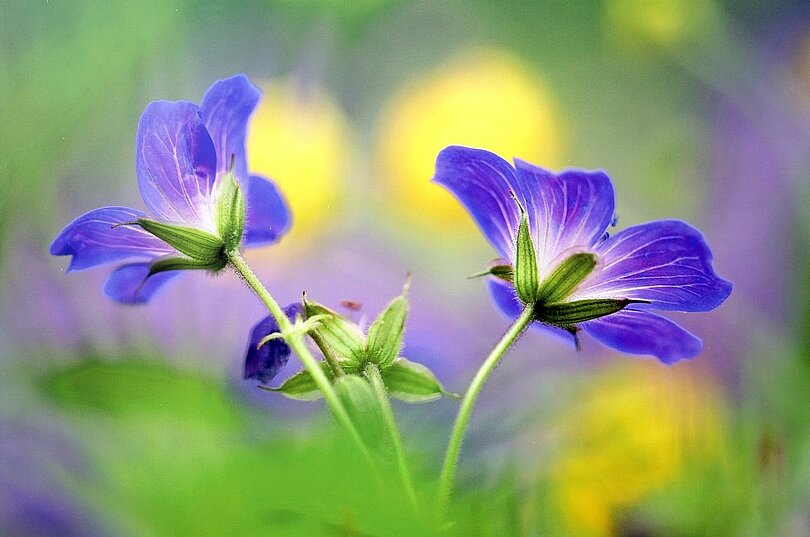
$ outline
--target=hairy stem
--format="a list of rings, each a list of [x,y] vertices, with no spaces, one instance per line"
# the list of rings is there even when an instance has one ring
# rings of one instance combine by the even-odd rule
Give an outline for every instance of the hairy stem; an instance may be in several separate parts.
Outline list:
[[[285,340],[296,353],[318,386],[338,422],[343,426],[357,445],[364,457],[373,465],[373,459],[369,450],[363,441],[350,417],[333,388],[329,380],[304,342],[304,335],[293,330],[293,324],[287,317],[281,307],[264,286],[238,251],[227,254],[230,264],[262,301],[276,321]]]
[[[462,444],[475,402],[480,391],[489,375],[498,363],[506,351],[532,322],[534,314],[533,308],[529,305],[524,310],[489,354],[475,375],[464,396],[452,431],[440,477],[439,490],[437,501],[437,513],[441,519],[443,516],[452,490],[453,482]]]
[[[377,365],[370,362],[366,367],[365,373],[373,388],[381,409],[386,427],[393,446],[398,470],[402,480],[403,486],[414,508],[418,509],[417,500],[410,473],[405,456],[403,443],[390,402],[389,396]]]
[[[333,352],[329,346],[324,342],[323,338],[318,335],[313,331],[310,336],[322,353],[334,376],[337,377],[345,374]]]

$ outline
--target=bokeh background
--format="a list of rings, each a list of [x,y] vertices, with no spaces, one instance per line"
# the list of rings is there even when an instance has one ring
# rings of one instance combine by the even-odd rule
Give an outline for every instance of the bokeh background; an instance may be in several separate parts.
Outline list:
[[[435,154],[449,143],[477,146],[553,168],[606,169],[616,186],[620,228],[656,218],[684,218],[703,230],[714,250],[716,269],[736,285],[730,299],[715,312],[677,317],[706,343],[701,357],[672,367],[607,351],[586,338],[581,353],[531,332],[511,351],[484,390],[462,458],[450,535],[661,536],[810,536],[810,280],[810,195],[810,8],[787,0],[622,0],[551,2],[346,0],[160,1],[119,2],[5,0],[0,12],[0,536],[327,535],[431,535],[436,527],[411,512],[393,486],[380,490],[341,439],[321,404],[290,402],[240,379],[248,329],[263,316],[261,305],[233,275],[187,275],[143,307],[114,306],[99,291],[105,269],[65,274],[66,261],[48,256],[48,244],[65,224],[86,210],[104,205],[141,206],[134,174],[134,139],[139,113],[156,98],[198,100],[213,80],[244,72],[263,88],[264,98],[250,125],[248,153],[252,169],[274,178],[288,197],[296,222],[280,245],[248,253],[250,262],[282,302],[294,301],[303,290],[326,305],[350,298],[364,304],[356,319],[372,316],[399,291],[408,271],[413,277],[405,356],[430,365],[450,390],[461,391],[486,352],[506,328],[480,280],[467,280],[495,255],[451,196],[430,182]],[[396,406],[422,497],[428,502],[457,402],[444,400],[420,406]]]

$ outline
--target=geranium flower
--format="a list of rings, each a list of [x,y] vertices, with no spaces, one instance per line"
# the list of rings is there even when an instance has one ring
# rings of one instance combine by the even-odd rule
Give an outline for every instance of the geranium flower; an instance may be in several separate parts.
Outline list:
[[[657,221],[630,227],[610,237],[606,230],[615,223],[614,191],[609,177],[605,173],[570,170],[558,174],[516,159],[514,167],[492,152],[451,145],[437,156],[435,181],[451,190],[472,215],[488,240],[502,258],[489,272],[488,285],[494,301],[506,315],[516,318],[524,308],[524,302],[516,292],[513,270],[524,207],[529,237],[536,253],[538,296],[534,305],[536,325],[578,344],[577,333],[583,330],[608,347],[631,354],[652,355],[667,364],[698,355],[702,347],[701,340],[668,319],[649,310],[696,312],[712,310],[722,303],[731,292],[732,285],[714,272],[711,264],[712,254],[701,233],[683,221],[671,220]]]
[[[199,105],[185,101],[156,101],[147,106],[140,118],[136,142],[136,173],[142,198],[154,218],[139,210],[123,207],[106,207],[93,210],[79,217],[62,230],[50,247],[51,255],[72,255],[68,271],[86,269],[100,265],[122,262],[109,276],[104,286],[104,293],[113,300],[127,304],[146,303],[158,289],[184,269],[220,270],[225,267],[224,247],[259,246],[275,242],[286,232],[290,222],[288,207],[271,181],[248,173],[245,148],[247,121],[260,99],[260,92],[245,76],[240,75],[213,83]],[[236,215],[230,221],[223,211]]]
[[[277,375],[278,371],[287,364],[292,351],[284,339],[280,338],[264,341],[269,334],[275,334],[281,332],[278,323],[271,315],[263,319],[252,328],[246,352],[242,378],[258,380],[262,384],[266,384]],[[284,312],[291,321],[295,321],[296,317],[303,313],[303,306],[299,303],[293,303],[284,308]]]

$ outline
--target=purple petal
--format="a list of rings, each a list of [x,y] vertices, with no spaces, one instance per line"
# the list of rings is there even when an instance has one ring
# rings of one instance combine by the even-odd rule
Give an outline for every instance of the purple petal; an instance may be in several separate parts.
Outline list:
[[[149,271],[150,263],[133,263],[120,266],[112,272],[105,282],[103,291],[112,300],[125,304],[140,304],[148,302],[159,289],[167,282],[180,274],[180,271],[162,272],[147,278]]]
[[[514,321],[522,312],[523,306],[517,297],[513,286],[507,282],[495,277],[489,277],[487,280],[490,294],[494,302],[510,321]],[[575,348],[576,344],[574,336],[569,332],[563,329],[553,326],[537,322],[533,322],[532,328],[539,330],[564,341]]]
[[[106,207],[90,211],[79,217],[63,229],[50,246],[50,253],[57,256],[72,255],[68,271],[84,269],[129,258],[141,258],[149,259],[175,251],[170,246],[137,226],[128,226],[112,227],[118,224],[129,223],[146,216],[143,212],[124,207]]]
[[[529,217],[529,224],[535,243],[538,262],[541,268],[548,267],[565,250],[574,247],[591,247],[601,238],[614,218],[615,204],[613,187],[608,176],[602,172],[568,171],[557,174],[515,158],[518,196],[522,198]]]
[[[597,246],[596,252],[600,255],[602,266],[584,282],[571,299],[582,298],[628,298],[651,301],[650,307],[665,310],[690,311],[706,311],[716,308],[729,296],[733,285],[717,275],[711,265],[712,253],[700,232],[684,222],[669,220],[648,223],[626,229]]]
[[[200,105],[200,116],[216,148],[217,171],[220,175],[228,171],[232,156],[235,156],[235,171],[237,178],[244,181],[247,177],[247,167],[245,145],[247,122],[259,101],[261,93],[243,74],[215,82],[205,94]]]
[[[681,360],[695,357],[703,349],[701,340],[668,319],[650,312],[626,309],[617,313],[581,324],[582,328],[593,337],[605,345],[616,350],[630,354],[653,355],[666,364],[671,364]]]
[[[493,153],[484,150],[455,146],[449,146],[441,151],[437,157],[434,181],[448,188],[461,202],[471,214],[490,243],[502,257],[513,259],[514,245],[520,218],[519,210],[510,193],[511,186],[515,181],[515,171],[509,163]]]
[[[255,325],[251,331],[245,359],[243,379],[256,379],[262,384],[267,384],[287,362],[291,353],[291,349],[283,339],[274,339],[267,342],[260,348],[256,347],[262,339],[271,334],[279,332],[279,325],[272,316],[268,316]],[[301,304],[295,303],[284,308],[285,315],[292,320],[303,311]]]
[[[141,195],[149,209],[160,219],[173,222],[184,223],[207,230],[214,230],[212,191],[215,182],[217,161],[214,145],[199,115],[197,106],[189,102],[156,101],[148,105],[141,116],[138,128],[136,146],[136,168]]]
[[[509,320],[514,320],[519,316],[523,308],[522,304],[517,297],[514,286],[505,281],[495,277],[487,277],[487,283],[490,294],[494,302]]]
[[[280,194],[275,184],[264,178],[257,176],[251,176],[248,184],[246,200],[246,212],[245,231],[243,239],[243,244],[248,247],[270,244],[276,242],[289,229],[291,218],[287,204]]]

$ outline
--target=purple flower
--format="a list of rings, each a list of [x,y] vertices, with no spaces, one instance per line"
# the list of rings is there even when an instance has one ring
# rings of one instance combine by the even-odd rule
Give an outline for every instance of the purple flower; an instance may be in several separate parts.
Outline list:
[[[503,259],[499,266],[508,270],[515,264],[522,205],[527,214],[529,236],[536,252],[538,281],[547,283],[578,255],[595,261],[576,282],[551,304],[535,304],[537,322],[533,324],[573,342],[580,328],[607,346],[631,354],[653,355],[666,364],[696,356],[702,348],[702,341],[671,321],[649,310],[694,312],[712,310],[722,303],[731,292],[732,284],[718,276],[711,266],[712,254],[700,232],[684,222],[673,220],[656,221],[628,228],[609,238],[607,228],[615,224],[613,187],[608,176],[602,172],[568,171],[557,174],[516,159],[514,167],[493,153],[483,150],[452,146],[438,154],[434,181],[450,189],[473,216],[486,237]],[[503,312],[515,319],[524,307],[516,295],[512,276],[496,275],[494,269],[487,282],[493,299]],[[613,303],[615,310],[571,323],[554,321],[554,316],[543,313],[558,308],[589,304]]]
[[[247,123],[260,98],[260,92],[245,76],[239,75],[215,83],[208,89],[200,105],[185,101],[156,101],[147,106],[140,118],[136,142],[136,172],[141,195],[154,220],[141,211],[124,207],[106,207],[93,210],[79,217],[62,230],[50,247],[51,255],[72,255],[68,271],[85,269],[105,264],[123,262],[109,276],[104,286],[104,293],[113,300],[127,304],[146,303],[165,283],[179,274],[179,268],[198,268],[217,270],[225,265],[218,259],[210,259],[205,263],[195,261],[192,250],[180,249],[145,229],[139,222],[155,222],[156,227],[166,224],[198,234],[216,246],[218,240],[226,241],[218,212],[222,210],[222,199],[231,192],[223,179],[231,170],[244,196],[244,223],[237,227],[235,243],[248,247],[274,243],[286,232],[290,222],[289,209],[272,182],[247,172],[245,141]]]
[[[289,360],[291,349],[282,338],[274,339],[267,341],[260,347],[257,346],[266,336],[281,332],[278,323],[271,315],[263,319],[253,327],[251,331],[245,358],[243,379],[256,379],[262,384],[267,384]],[[304,311],[301,303],[293,303],[284,308],[284,312],[292,322]]]

